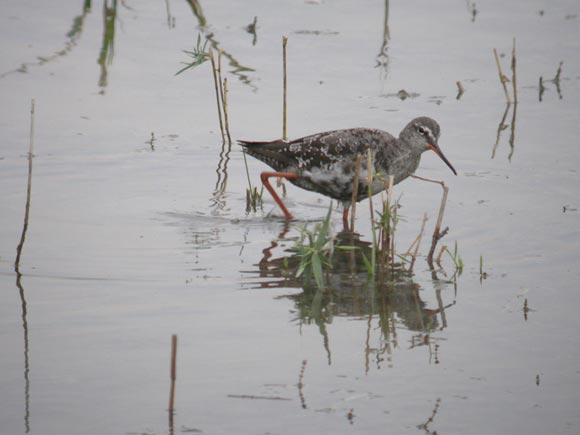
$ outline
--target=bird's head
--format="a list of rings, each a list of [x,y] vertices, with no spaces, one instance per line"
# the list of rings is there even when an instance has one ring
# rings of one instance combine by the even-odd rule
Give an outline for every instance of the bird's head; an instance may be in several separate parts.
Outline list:
[[[436,121],[427,117],[419,117],[411,121],[402,131],[400,135],[400,139],[406,142],[411,147],[420,152],[431,150],[435,152],[446,164],[451,169],[456,176],[458,174],[452,165],[447,159],[439,147],[438,142],[440,134],[440,127]]]

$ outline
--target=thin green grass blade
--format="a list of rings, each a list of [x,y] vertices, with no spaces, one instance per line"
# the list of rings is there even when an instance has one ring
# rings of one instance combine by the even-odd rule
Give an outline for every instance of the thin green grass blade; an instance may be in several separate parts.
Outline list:
[[[320,289],[324,288],[323,270],[321,260],[318,254],[314,254],[312,257],[312,269],[317,286]]]
[[[362,259],[368,274],[371,275],[373,275],[372,270],[372,266],[371,264],[364,253],[364,252],[361,251]]]

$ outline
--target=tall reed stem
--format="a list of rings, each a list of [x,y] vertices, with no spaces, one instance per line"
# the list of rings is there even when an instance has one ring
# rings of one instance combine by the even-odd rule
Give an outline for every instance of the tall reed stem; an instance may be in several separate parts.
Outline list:
[[[31,99],[30,120],[30,129],[29,142],[28,163],[27,192],[23,227],[20,240],[17,246],[17,253],[14,265],[14,269],[18,277],[21,277],[20,268],[20,262],[23,248],[29,223],[31,196],[31,185],[33,161],[34,143],[34,132],[35,110],[35,100]]]
[[[228,107],[228,101],[227,97],[228,91],[227,82],[227,78],[224,78],[223,81],[223,97],[222,95],[223,108],[225,124],[225,128],[229,144],[230,143],[231,145],[231,137],[229,128]]]
[[[376,271],[376,257],[377,241],[375,229],[374,212],[372,197],[372,187],[373,177],[372,160],[370,147],[367,151],[367,176],[368,192],[370,212],[370,217],[371,229],[373,238],[372,253],[371,264],[372,274],[374,275]]]
[[[282,139],[287,141],[287,66],[286,68],[287,62],[287,57],[286,52],[287,40],[288,40],[287,36],[283,36],[282,40],[283,54],[283,132]]]
[[[221,84],[218,78],[216,64],[212,49],[210,47],[209,54],[210,60],[212,65],[212,69],[214,81],[216,98],[217,107],[219,120],[220,130],[223,142],[225,143],[225,139],[224,128],[222,118],[222,113],[220,99],[220,94]]]
[[[358,191],[359,181],[361,162],[361,155],[357,153],[355,164],[355,174],[353,183],[353,187],[351,203],[351,219],[350,232],[354,232],[355,227],[356,207],[358,196]]]
[[[387,183],[387,209],[386,211],[388,219],[386,225],[386,240],[387,262],[387,266],[389,259],[394,259],[394,221],[395,217],[391,214],[392,194],[394,179],[394,175],[389,175]]]

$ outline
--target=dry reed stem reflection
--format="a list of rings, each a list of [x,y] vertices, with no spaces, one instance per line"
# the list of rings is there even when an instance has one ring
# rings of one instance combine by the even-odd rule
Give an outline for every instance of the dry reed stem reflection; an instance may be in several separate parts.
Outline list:
[[[18,289],[21,302],[21,313],[24,337],[24,374],[25,384],[24,388],[25,402],[25,410],[24,414],[25,428],[26,433],[30,432],[30,371],[29,348],[29,334],[27,316],[28,311],[24,288],[22,282],[22,274],[20,270],[20,263],[29,223],[31,196],[32,165],[34,154],[34,131],[35,109],[35,100],[32,98],[30,113],[31,117],[29,139],[28,166],[27,189],[25,211],[22,233],[17,248],[17,253],[14,265],[14,270],[16,274],[16,285]]]
[[[514,98],[514,102],[517,106],[518,101],[517,86],[516,65],[516,40],[514,36],[513,41],[512,56],[511,63],[512,77],[512,81]]]
[[[169,413],[170,431],[173,432],[173,427],[174,405],[175,392],[176,372],[176,365],[177,343],[177,335],[173,334],[171,341],[171,369],[170,374],[171,382],[169,404]]]
[[[456,97],[457,100],[459,100],[462,96],[464,94],[465,90],[460,80],[456,82],[458,89],[458,93]]]

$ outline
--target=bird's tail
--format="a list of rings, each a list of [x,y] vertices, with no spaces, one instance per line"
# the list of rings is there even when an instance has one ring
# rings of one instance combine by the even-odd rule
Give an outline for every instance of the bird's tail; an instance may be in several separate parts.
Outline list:
[[[287,142],[280,140],[261,142],[238,140],[238,144],[250,155],[267,164],[276,170],[280,170],[286,167],[289,160],[289,157],[286,152],[288,146]]]
[[[238,145],[249,148],[259,146],[264,146],[276,143],[277,141],[253,141],[241,140],[237,140]]]

